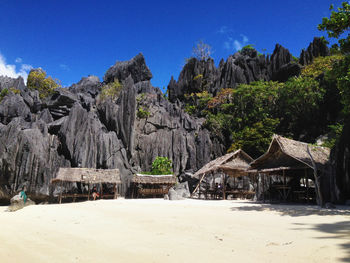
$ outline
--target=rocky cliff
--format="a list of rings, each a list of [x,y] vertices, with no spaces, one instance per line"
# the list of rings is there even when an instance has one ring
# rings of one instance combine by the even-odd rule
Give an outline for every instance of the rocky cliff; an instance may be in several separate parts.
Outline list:
[[[123,194],[127,194],[129,182],[133,173],[150,170],[151,164],[156,156],[166,156],[172,160],[174,173],[178,175],[197,170],[207,162],[225,153],[226,147],[203,126],[204,119],[193,117],[184,112],[182,100],[186,94],[205,90],[215,95],[220,89],[258,80],[283,80],[300,73],[301,65],[294,61],[288,50],[277,44],[272,56],[259,55],[255,50],[249,49],[237,53],[224,60],[216,67],[213,60],[199,61],[193,58],[185,65],[177,81],[173,77],[168,85],[169,99],[165,98],[161,91],[151,85],[152,74],[141,53],[129,61],[118,62],[107,71],[102,82],[98,77],[89,76],[68,88],[60,88],[47,98],[41,99],[37,91],[27,89],[22,78],[14,79],[0,76],[0,92],[6,88],[10,92],[0,101],[0,199],[11,195],[25,186],[32,195],[38,197],[51,195],[55,189],[50,183],[60,167],[117,168],[121,171],[123,183],[119,190]],[[101,88],[116,80],[122,83],[122,90],[117,98],[100,98]],[[312,57],[320,53],[316,53],[317,45],[316,41],[308,55]]]
[[[0,106],[0,189],[3,195],[10,195],[25,186],[29,193],[39,196],[48,196],[55,190],[50,182],[55,176],[59,167],[117,168],[121,171],[123,183],[120,190],[123,194],[127,193],[129,182],[133,172],[148,171],[155,156],[168,156],[173,162],[175,174],[179,175],[185,171],[197,169],[213,158],[224,153],[224,147],[216,141],[211,139],[208,131],[202,128],[203,120],[191,117],[181,109],[180,105],[168,101],[160,90],[152,86],[150,82],[152,75],[146,64],[143,56],[140,54],[129,61],[117,63],[107,71],[102,82],[95,76],[88,77],[66,89],[57,89],[54,94],[44,99],[40,99],[38,92],[29,90],[24,84],[22,78],[14,79],[0,76],[0,90],[9,89],[9,94],[2,99]],[[123,88],[117,99],[101,99],[99,95],[102,86],[114,81],[116,78],[121,82]],[[138,116],[140,110],[147,111],[147,116]]]
[[[293,57],[290,51],[277,43],[271,56],[260,54],[254,49],[250,48],[244,49],[228,57],[226,61],[221,60],[217,68],[212,59],[204,60],[200,61],[195,58],[191,58],[182,70],[177,81],[172,77],[168,85],[169,97],[170,101],[174,102],[178,99],[183,101],[185,94],[207,91],[214,95],[223,88],[233,88],[242,83],[248,83],[260,80],[286,81],[290,77],[299,75],[303,66],[311,63],[315,57],[322,56],[328,56],[330,53],[326,43],[320,38],[315,37],[313,41],[306,50],[302,50],[299,61]]]

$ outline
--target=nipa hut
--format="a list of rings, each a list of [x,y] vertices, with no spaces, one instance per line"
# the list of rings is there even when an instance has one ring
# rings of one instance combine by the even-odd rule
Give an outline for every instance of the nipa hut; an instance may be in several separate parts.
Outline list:
[[[117,184],[121,184],[120,173],[118,169],[103,169],[81,168],[60,168],[56,177],[51,182],[58,185],[62,186],[67,183],[82,183],[88,185],[88,193],[83,193],[79,194],[75,193],[74,194],[68,193],[64,193],[60,192],[59,199],[60,204],[63,198],[72,197],[74,202],[74,199],[80,197],[87,197],[89,200],[90,194],[91,186],[96,184],[100,186],[100,190],[101,198],[109,196],[110,195],[104,195],[103,188],[103,184],[106,183],[113,184],[114,193],[112,197],[117,198]]]
[[[321,176],[322,180],[328,180],[320,175],[327,175],[329,167],[329,163],[330,149],[325,147],[316,146],[286,138],[275,134],[266,153],[252,162],[249,172],[261,175],[261,187],[260,191],[263,195],[263,199],[265,199],[265,194],[269,194],[272,199],[276,197],[285,201],[289,200],[294,201],[308,201],[316,197],[315,187],[318,182],[314,182]]]
[[[176,184],[176,178],[173,174],[165,175],[151,175],[139,174],[135,174],[132,179],[131,182],[132,194],[132,198],[136,197],[151,196],[155,197],[158,196],[163,196],[164,194],[168,194],[170,188]]]
[[[247,170],[250,168],[249,163],[254,160],[246,153],[240,149],[234,152],[229,153],[214,160],[210,162],[204,166],[194,174],[194,177],[198,178],[199,182],[192,194],[192,196],[198,191],[200,197],[201,185],[205,178],[214,173],[209,183],[207,179],[204,194],[206,198],[209,195],[216,197],[221,194],[224,200],[228,194],[248,196],[246,195],[251,194],[249,190],[249,180],[246,176],[248,175]],[[215,174],[219,174],[221,178],[222,185],[216,184],[215,181]],[[232,177],[231,184],[228,184],[228,178],[225,176]],[[240,178],[241,183],[237,185],[236,178]],[[233,186],[228,188],[229,185]]]

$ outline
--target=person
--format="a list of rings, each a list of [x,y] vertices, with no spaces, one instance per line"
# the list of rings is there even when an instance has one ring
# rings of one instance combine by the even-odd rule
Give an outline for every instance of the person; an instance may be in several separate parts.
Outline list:
[[[99,192],[98,194],[96,187],[94,186],[92,190],[92,196],[94,200],[97,200],[95,199],[99,197]]]
[[[27,196],[25,192],[25,188],[24,187],[20,193],[20,196],[23,200],[24,204],[26,204],[27,198]]]

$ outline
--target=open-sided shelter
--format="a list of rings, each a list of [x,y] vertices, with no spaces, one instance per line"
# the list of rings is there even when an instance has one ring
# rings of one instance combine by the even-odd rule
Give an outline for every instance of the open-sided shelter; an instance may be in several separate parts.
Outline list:
[[[168,193],[170,188],[176,184],[176,178],[173,174],[165,175],[153,175],[139,174],[135,174],[131,180],[132,188],[132,197],[149,196],[161,196]]]
[[[72,197],[74,201],[76,197],[87,197],[89,200],[91,184],[92,185],[100,184],[101,198],[103,197],[103,191],[102,184],[107,183],[114,184],[114,199],[117,195],[117,190],[116,185],[121,183],[120,173],[118,169],[104,169],[82,168],[60,168],[56,177],[56,178],[52,179],[52,183],[62,185],[66,183],[74,183],[78,182],[83,183],[88,185],[88,194],[64,194],[61,192],[59,197],[59,201],[61,204],[62,198],[67,197]]]
[[[192,194],[193,195],[196,191],[200,191],[202,182],[207,175],[214,173],[220,173],[222,177],[222,183],[223,181],[222,189],[221,193],[224,199],[227,194],[229,194],[230,190],[234,194],[236,194],[236,189],[226,189],[225,176],[226,175],[234,178],[246,176],[248,175],[247,171],[250,167],[249,163],[254,160],[246,153],[240,149],[236,151],[222,156],[208,163],[200,169],[194,174],[194,177],[198,178],[199,182]],[[217,192],[218,189],[207,189],[206,192],[213,192],[211,191]],[[211,188],[216,188],[213,184]],[[235,179],[234,180],[234,186],[235,184]]]
[[[325,147],[316,146],[286,138],[278,135],[274,135],[267,152],[255,160],[250,164],[251,168],[249,171],[250,173],[261,174],[263,177],[261,181],[262,191],[263,194],[268,188],[270,192],[276,188],[280,197],[285,201],[292,198],[308,200],[315,194],[314,190],[309,188],[309,183],[315,179],[315,174],[322,175],[328,174],[329,164],[330,149]],[[273,180],[271,176],[279,176],[280,182],[276,184]]]

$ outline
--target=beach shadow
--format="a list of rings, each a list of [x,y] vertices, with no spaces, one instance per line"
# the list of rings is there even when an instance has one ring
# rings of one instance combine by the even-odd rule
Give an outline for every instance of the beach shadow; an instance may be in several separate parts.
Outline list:
[[[347,255],[343,258],[338,259],[344,262],[350,262],[350,220],[348,221],[343,221],[335,223],[328,223],[311,225],[309,228],[310,229],[319,231],[323,233],[332,234],[332,236],[324,237],[325,236],[320,237],[316,237],[316,238],[323,239],[345,239],[345,243],[340,244],[341,249],[345,250]],[[306,228],[295,228],[295,230],[300,230]],[[294,224],[299,226],[303,225],[307,225],[306,224],[302,224],[298,223],[300,224]]]
[[[330,215],[335,215],[350,216],[350,207],[340,206],[335,209],[329,209],[319,208],[318,206],[304,205],[291,205],[285,204],[287,205],[279,204],[256,204],[252,205],[248,205],[236,207],[232,207],[230,211],[269,211],[276,212],[283,216],[291,216],[295,217],[313,215],[325,216]]]

